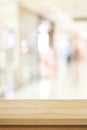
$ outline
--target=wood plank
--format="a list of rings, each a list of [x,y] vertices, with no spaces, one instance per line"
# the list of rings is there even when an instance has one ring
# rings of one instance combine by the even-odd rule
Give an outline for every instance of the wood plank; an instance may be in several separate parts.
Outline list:
[[[1,128],[0,126],[0,130],[87,130],[87,126],[82,126],[84,127],[80,126],[11,126],[13,127],[9,126],[5,126],[5,128],[3,125]]]
[[[0,102],[0,125],[87,125],[87,101],[85,100],[51,100],[17,100],[12,100],[8,101],[5,100],[1,101]]]

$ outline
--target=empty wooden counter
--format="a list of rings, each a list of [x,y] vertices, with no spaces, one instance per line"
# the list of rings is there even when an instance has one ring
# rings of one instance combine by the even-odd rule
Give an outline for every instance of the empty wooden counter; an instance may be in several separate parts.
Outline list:
[[[87,101],[85,100],[72,101],[72,100],[65,101],[53,100],[44,100],[46,101],[41,100],[36,101],[36,100],[27,101],[23,100],[19,101],[10,100],[12,101],[2,100],[4,101],[0,101],[0,130],[87,130]]]

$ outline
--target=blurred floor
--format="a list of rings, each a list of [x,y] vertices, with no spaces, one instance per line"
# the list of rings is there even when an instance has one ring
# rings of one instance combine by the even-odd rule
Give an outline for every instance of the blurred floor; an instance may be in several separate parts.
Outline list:
[[[30,82],[32,83],[28,83],[16,90],[15,91],[13,86],[13,89],[11,86],[10,89],[6,92],[5,97],[7,99],[87,99],[87,69],[86,67],[87,63],[79,63],[77,64],[73,62],[73,63],[67,65],[65,64],[60,65],[58,71],[54,74],[56,75],[46,78],[48,77],[46,77],[32,81]]]

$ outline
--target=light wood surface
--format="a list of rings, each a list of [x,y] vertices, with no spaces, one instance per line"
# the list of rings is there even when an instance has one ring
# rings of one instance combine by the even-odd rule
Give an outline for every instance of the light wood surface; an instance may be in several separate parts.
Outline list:
[[[70,100],[66,101],[67,100],[62,101],[56,100],[42,100],[38,101],[32,100],[31,101],[27,100],[16,100],[18,101],[12,100],[8,101],[4,100],[2,101],[0,101],[0,126],[3,125],[37,125],[56,125],[87,125],[87,102],[86,100],[82,100],[74,101]],[[56,130],[56,128],[54,129]]]
[[[28,126],[11,126],[13,127],[9,126],[4,126],[2,127],[1,125],[0,130],[87,130],[87,127],[86,126],[80,127],[82,126],[40,126],[42,127],[38,126],[30,126],[32,127]]]

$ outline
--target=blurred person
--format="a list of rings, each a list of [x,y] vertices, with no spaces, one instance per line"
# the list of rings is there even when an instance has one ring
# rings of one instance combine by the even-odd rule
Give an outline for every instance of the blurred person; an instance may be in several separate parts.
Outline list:
[[[56,69],[55,56],[54,50],[53,47],[52,48],[50,45],[49,50],[47,57],[47,66],[48,70],[47,68],[48,73],[48,77],[54,76]]]
[[[76,34],[75,37],[75,41],[73,45],[73,50],[75,54],[75,58],[76,62],[83,62],[84,59],[85,61],[85,54],[86,50],[85,49],[85,45],[84,41],[80,35],[78,34]]]
[[[75,34],[74,39],[72,45],[73,54],[73,58],[74,64],[73,63],[74,69],[76,82],[79,81],[81,81],[79,80],[83,77],[86,67],[85,68],[85,63],[86,49],[85,51],[86,46],[85,48],[85,43],[83,39],[79,34]]]
[[[72,48],[72,43],[70,43],[68,47],[67,54],[67,61],[68,63],[72,63],[74,54]]]

